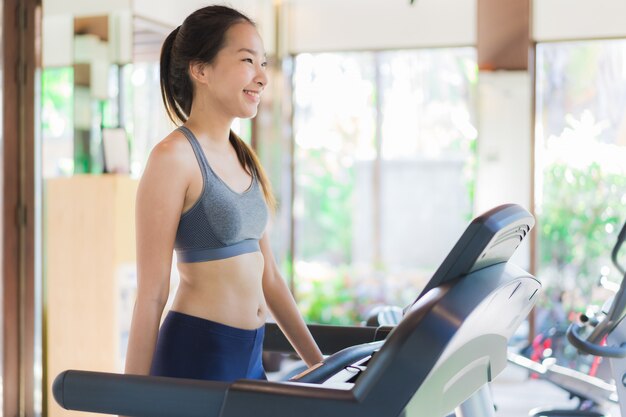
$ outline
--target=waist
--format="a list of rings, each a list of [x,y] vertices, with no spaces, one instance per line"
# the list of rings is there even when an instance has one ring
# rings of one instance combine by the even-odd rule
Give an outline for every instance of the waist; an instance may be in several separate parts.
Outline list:
[[[256,239],[247,239],[228,246],[212,248],[176,248],[177,260],[184,263],[192,263],[210,261],[231,258],[240,255],[260,251],[259,241]]]
[[[266,306],[262,286],[262,277],[264,264],[263,255],[259,252],[222,260],[202,263],[179,263],[178,268],[180,276],[180,281],[172,307],[175,311],[234,326],[249,329],[258,327],[265,321],[266,313]]]
[[[172,306],[172,310],[190,316],[203,320],[213,322],[240,329],[247,330],[253,330],[263,326],[267,318],[267,308],[264,302],[259,302],[254,305],[245,306],[234,303],[230,303],[227,305],[216,306],[215,304],[199,304],[181,300],[176,300]]]
[[[256,328],[248,329],[230,326],[226,324],[179,312],[174,310],[170,310],[167,315],[165,320],[171,323],[179,324],[190,327],[196,328],[200,330],[232,337],[236,337],[246,339],[254,339],[264,334],[264,324]]]

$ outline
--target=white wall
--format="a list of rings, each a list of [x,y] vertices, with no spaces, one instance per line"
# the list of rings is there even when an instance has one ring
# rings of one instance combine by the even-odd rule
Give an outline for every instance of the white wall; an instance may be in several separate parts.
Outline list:
[[[418,0],[411,6],[408,0],[283,0],[285,29],[283,42],[289,53],[305,52],[380,49],[474,45],[476,41],[476,14],[477,0]],[[136,15],[164,24],[173,28],[179,25],[189,13],[208,4],[225,4],[240,9],[256,21],[264,41],[267,52],[273,54],[275,47],[275,24],[274,0],[237,0],[210,2],[203,0],[111,0],[105,1],[43,0],[44,24],[47,16],[56,15],[88,16],[105,14],[122,10],[131,11]],[[532,6],[533,38],[538,41],[612,37],[626,37],[626,26],[623,22],[626,15],[626,0],[534,0]],[[46,35],[53,32],[45,31]]]
[[[533,36],[536,41],[544,41],[591,38],[626,37],[626,0],[534,0],[533,5]]]
[[[201,0],[184,0],[180,1],[160,0],[109,0],[105,1],[43,0],[43,66],[62,66],[71,64],[72,49],[67,40],[73,38],[73,17],[105,15],[115,16],[111,21],[111,31],[119,35],[112,38],[112,61],[129,62],[132,52],[128,40],[132,35],[132,21],[131,14],[142,17],[160,24],[174,28],[182,23],[185,17],[197,9],[210,4],[225,4],[240,10],[256,21],[268,54],[273,54],[275,47],[275,27],[273,0],[238,0],[215,2],[209,2]]]
[[[42,65],[45,67],[57,67],[68,66],[72,64],[73,60],[74,24],[74,17],[69,14],[59,14],[55,15],[44,15],[42,21]]]
[[[417,0],[412,7],[407,0],[326,0],[308,1],[299,0],[287,3],[289,20],[288,37],[288,48],[290,52],[329,51],[398,48],[410,48],[424,46],[453,46],[474,44],[476,39],[476,0]]]
[[[77,62],[83,62],[77,57],[85,54],[92,55],[92,60],[100,60],[105,67],[110,63],[130,63],[132,59],[133,22],[130,10],[108,11],[109,38],[107,42],[101,42],[104,47],[104,55],[99,48],[89,48],[80,51],[81,42],[77,43],[74,34],[74,18],[78,16],[67,13],[50,15],[44,15],[42,19],[42,67],[57,67],[70,66]]]
[[[476,0],[417,0],[412,7],[407,0],[283,0],[288,22],[288,49],[292,52],[335,50],[406,48],[428,46],[473,45],[476,41]],[[89,0],[43,0],[43,16],[69,14],[76,16],[99,15],[121,10],[130,10],[137,15],[174,27],[178,26],[189,13],[208,4],[227,4],[240,9],[257,21],[269,52],[274,51],[274,0],[234,0],[209,3],[205,0],[109,0],[105,1]],[[532,4],[533,16],[533,38],[538,41],[610,37],[626,37],[626,0],[534,0]]]
[[[173,29],[182,23],[185,18],[194,11],[211,4],[223,4],[238,9],[249,17],[254,20],[264,41],[264,45],[267,53],[271,55],[274,51],[275,37],[275,25],[273,0],[236,0],[209,2],[205,0],[185,0],[181,1],[169,0],[133,0],[133,12],[137,15],[169,26]]]
[[[481,72],[478,93],[478,129],[479,133],[478,154],[478,184],[476,198],[476,210],[480,212],[499,204],[510,202],[518,203],[528,207],[530,202],[530,194],[531,130],[532,93],[530,76],[524,71],[498,71],[494,72]]]
[[[104,1],[94,0],[43,0],[42,4],[44,16],[51,15],[55,15],[68,14],[74,16],[94,16],[107,14],[114,11],[129,10],[131,9],[132,0],[108,0]]]
[[[476,0],[418,0],[412,7],[407,0],[283,0],[285,25],[284,41],[287,51],[293,53],[315,51],[325,51],[403,48],[472,45],[476,40]],[[199,0],[186,0],[183,4],[173,1],[133,0],[134,14],[175,27],[192,11],[210,3]],[[273,0],[233,0],[225,2],[215,2],[215,4],[226,4],[239,9],[256,21],[264,41],[267,52],[271,54],[275,48],[275,21]]]
[[[61,0],[43,0],[42,5],[43,10],[42,27],[42,66],[47,67],[57,67],[73,65],[74,59],[74,18],[80,17],[109,15],[109,28],[108,55],[106,59],[111,62],[128,63],[132,58],[132,22],[131,9],[133,0],[83,1]]]
[[[531,189],[531,162],[532,96],[531,79],[526,71],[497,71],[495,72],[481,72],[479,76],[478,99],[478,168],[476,184],[475,211],[478,214],[501,204],[514,203],[520,204],[530,211]],[[521,249],[516,252],[514,260],[521,266],[529,269],[530,255],[527,238]]]

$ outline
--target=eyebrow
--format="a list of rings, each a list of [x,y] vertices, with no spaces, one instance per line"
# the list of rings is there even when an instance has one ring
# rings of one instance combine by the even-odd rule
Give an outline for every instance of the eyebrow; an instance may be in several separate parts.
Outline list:
[[[257,51],[256,51],[252,49],[246,48],[242,48],[237,51],[238,52],[247,52],[253,55],[258,55]],[[263,56],[265,59],[266,55],[266,54],[264,54]]]

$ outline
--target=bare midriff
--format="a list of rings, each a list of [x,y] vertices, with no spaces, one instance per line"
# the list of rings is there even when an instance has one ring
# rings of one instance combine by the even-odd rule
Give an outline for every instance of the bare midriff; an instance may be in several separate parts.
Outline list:
[[[261,252],[254,252],[220,260],[192,263],[178,263],[178,269],[180,276],[180,282],[172,306],[172,310],[242,329],[255,329],[261,327],[265,322],[267,311],[262,285],[262,277],[264,266],[264,258]]]

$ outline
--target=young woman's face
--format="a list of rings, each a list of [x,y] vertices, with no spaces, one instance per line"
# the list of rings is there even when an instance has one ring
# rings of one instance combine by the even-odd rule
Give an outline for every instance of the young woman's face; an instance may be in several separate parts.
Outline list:
[[[265,53],[262,41],[255,27],[247,22],[233,25],[227,32],[225,46],[220,50],[212,64],[206,67],[209,94],[222,111],[233,117],[246,118],[255,117],[263,91],[267,84],[266,63]]]

